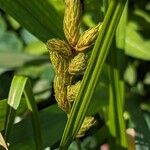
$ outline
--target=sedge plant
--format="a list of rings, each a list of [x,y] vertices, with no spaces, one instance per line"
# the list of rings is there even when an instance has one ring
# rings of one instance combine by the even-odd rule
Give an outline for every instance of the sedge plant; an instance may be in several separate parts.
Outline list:
[[[125,87],[123,77],[124,70],[123,69],[125,57],[120,51],[125,48],[125,29],[127,18],[127,0],[103,0],[104,10],[104,16],[103,21],[83,32],[81,32],[81,26],[83,11],[81,0],[65,0],[65,11],[63,21],[63,28],[59,25],[59,21],[57,22],[55,27],[48,24],[48,18],[52,25],[55,17],[59,20],[61,20],[56,14],[54,9],[49,10],[55,15],[51,18],[45,13],[43,13],[46,17],[45,25],[43,25],[42,18],[39,13],[40,7],[34,10],[37,17],[31,15],[30,4],[29,0],[23,3],[21,1],[15,0],[16,4],[11,2],[9,3],[17,9],[12,10],[7,0],[7,2],[0,0],[0,4],[2,4],[2,8],[8,10],[13,15],[30,30],[34,33],[34,28],[27,24],[15,11],[21,6],[22,6],[21,14],[28,14],[29,20],[37,23],[39,29],[43,27],[42,33],[36,31],[35,34],[45,43],[50,54],[50,60],[55,71],[54,86],[55,99],[56,99],[58,107],[63,110],[68,119],[63,132],[59,147],[60,150],[67,150],[73,140],[84,136],[89,129],[97,123],[96,118],[87,114],[92,98],[102,72],[106,60],[108,64],[109,88],[108,92],[109,98],[109,102],[107,107],[107,111],[104,112],[104,120],[109,133],[107,140],[111,150],[128,150],[128,145],[126,133],[126,125],[123,116],[125,101]],[[35,101],[29,81],[27,77],[19,76],[15,76],[12,82],[10,92],[9,92],[7,113],[3,135],[6,141],[9,142],[10,134],[17,110],[19,106],[22,94],[24,94],[27,106],[31,114],[35,141],[36,149],[43,150],[43,141],[41,133],[37,107]],[[0,133],[1,139],[1,144],[8,149]],[[31,1],[32,6],[37,6],[36,1]],[[42,7],[42,0],[39,1]],[[52,33],[51,36],[47,34]],[[62,33],[66,36],[64,38]]]

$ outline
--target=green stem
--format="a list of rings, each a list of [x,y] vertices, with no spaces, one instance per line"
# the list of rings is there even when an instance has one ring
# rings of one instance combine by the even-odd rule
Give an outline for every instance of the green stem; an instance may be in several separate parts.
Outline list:
[[[118,24],[125,5],[126,1],[122,0],[123,1],[111,1],[110,5],[109,7],[103,24],[101,33],[99,35],[95,45],[91,56],[90,61],[84,76],[81,87],[81,90],[80,90],[76,100],[73,105],[70,115],[70,116],[67,122],[63,135],[60,145],[60,150],[67,150],[70,144],[73,139],[77,134],[81,126],[84,119],[94,92],[96,85],[101,74],[102,68],[108,54],[112,39],[115,32]]]

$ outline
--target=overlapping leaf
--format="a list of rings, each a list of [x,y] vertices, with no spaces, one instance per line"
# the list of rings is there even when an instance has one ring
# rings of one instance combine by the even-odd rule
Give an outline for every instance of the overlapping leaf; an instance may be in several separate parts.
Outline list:
[[[26,28],[32,33],[36,36],[41,40],[43,41],[47,41],[49,38],[56,37],[61,37],[63,36],[62,27],[62,19],[58,14],[57,12],[48,0],[24,0],[0,0],[0,8],[1,8],[8,13],[13,17]]]

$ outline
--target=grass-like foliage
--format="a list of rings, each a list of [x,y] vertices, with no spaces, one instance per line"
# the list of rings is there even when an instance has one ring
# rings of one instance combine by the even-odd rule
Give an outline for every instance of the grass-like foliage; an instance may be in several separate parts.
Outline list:
[[[103,149],[120,150],[134,150],[149,149],[150,145],[150,105],[149,100],[150,96],[149,92],[150,88],[150,50],[150,32],[149,28],[150,24],[150,3],[146,0],[141,1],[113,0],[94,1],[90,0],[37,0],[0,0],[0,149],[21,150],[25,150],[29,149],[34,150],[54,149],[67,150],[80,150],[84,149],[91,150]]]

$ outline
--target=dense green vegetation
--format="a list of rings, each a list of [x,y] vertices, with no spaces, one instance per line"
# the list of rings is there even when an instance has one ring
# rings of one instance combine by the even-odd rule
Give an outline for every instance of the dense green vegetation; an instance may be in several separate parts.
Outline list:
[[[49,53],[45,44],[48,40],[54,38],[65,39],[63,29],[64,1],[60,0],[21,0],[0,0],[0,145],[3,145],[7,150],[5,142],[9,143],[9,150],[30,150],[57,149],[61,144],[61,149],[66,149],[70,146],[69,150],[96,150],[105,144],[109,144],[111,150],[124,150],[129,149],[146,150],[150,150],[150,2],[147,0],[135,1],[129,1],[127,4],[125,0],[104,0],[98,1],[86,0],[82,1],[83,13],[81,28],[82,32],[95,25],[100,22],[104,24],[99,33],[98,39],[92,49],[90,48],[88,55],[91,56],[89,61],[88,66],[83,78],[83,83],[73,107],[68,122],[66,114],[56,105],[53,83],[55,74],[49,58]],[[97,120],[97,124],[90,129],[82,138],[76,139],[76,135],[82,124],[83,120],[86,115],[93,115]]]

